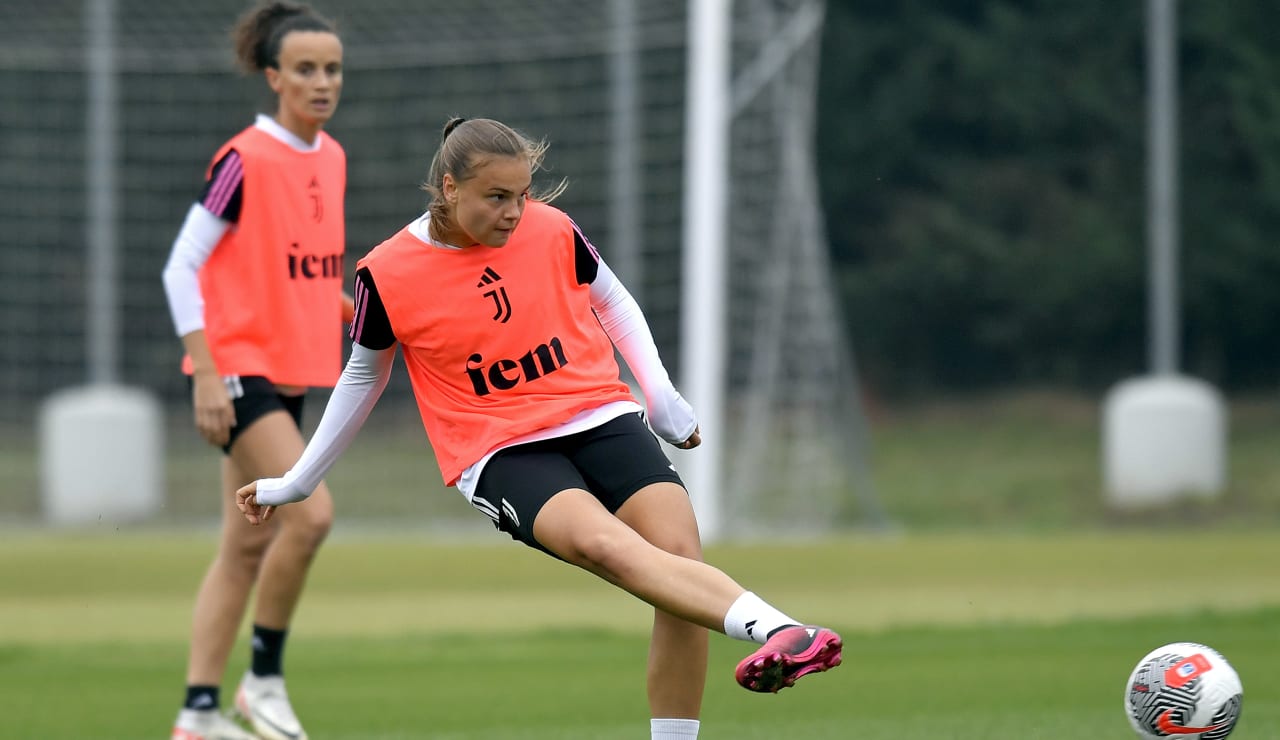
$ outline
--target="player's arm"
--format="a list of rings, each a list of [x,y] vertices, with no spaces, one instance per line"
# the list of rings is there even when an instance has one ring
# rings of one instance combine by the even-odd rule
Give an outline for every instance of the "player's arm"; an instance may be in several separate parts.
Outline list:
[[[239,218],[243,194],[243,169],[238,152],[232,148],[214,165],[197,201],[190,207],[173,245],[162,274],[162,279],[176,333],[180,338],[204,329],[204,303],[197,274],[208,260],[224,234]]]
[[[193,408],[195,425],[205,439],[215,445],[224,445],[235,422],[234,408],[214,362],[204,331],[204,303],[197,274],[239,213],[242,174],[237,153],[232,150],[215,165],[200,197],[190,208],[176,237],[162,273],[162,280],[175,330],[193,364]]]
[[[676,390],[661,360],[650,329],[637,302],[576,228],[575,235],[579,242],[576,260],[579,281],[590,283],[591,305],[604,329],[639,383],[645,397],[649,424],[659,436],[676,447],[687,449],[697,446],[701,442],[697,419],[690,405]]]
[[[195,426],[203,438],[211,444],[221,446],[227,444],[231,428],[236,425],[234,405],[217,369],[203,329],[196,329],[182,336],[181,340],[187,354],[191,358],[193,367],[192,378],[193,413]]]
[[[329,470],[354,439],[384,390],[390,377],[395,353],[395,339],[368,269],[357,272],[354,296],[355,314],[351,332],[353,343],[350,357],[330,397],[317,428],[298,461],[282,477],[257,480],[237,491],[237,505],[253,525],[270,519],[275,506],[304,500],[310,496]]]

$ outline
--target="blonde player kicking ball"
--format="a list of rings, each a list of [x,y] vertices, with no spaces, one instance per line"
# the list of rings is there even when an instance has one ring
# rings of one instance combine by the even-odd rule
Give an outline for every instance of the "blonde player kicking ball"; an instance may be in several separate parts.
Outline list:
[[[737,665],[736,681],[753,692],[777,692],[803,676],[839,665],[842,642],[835,632],[790,618],[702,560],[697,524],[684,486],[650,430],[680,449],[694,448],[702,441],[693,411],[671,384],[639,307],[570,218],[547,203],[563,189],[533,195],[530,184],[547,148],[492,120],[449,120],[428,176],[429,209],[357,263],[352,354],[313,437],[300,458],[283,477],[261,479],[237,491],[238,506],[253,525],[270,521],[277,506],[305,500],[356,434],[388,382],[397,345],[402,348],[421,417],[444,478],[511,537],[611,582],[655,607],[647,675],[652,739],[697,738],[708,657],[708,628],[763,645]],[[647,400],[647,417],[618,374],[615,346],[635,374]]]
[[[345,155],[340,145],[321,130],[336,109],[342,88],[342,45],[331,23],[304,5],[272,1],[249,9],[232,30],[238,59],[244,70],[262,74],[276,96],[276,110],[233,137],[214,155],[200,200],[190,208],[162,276],[175,326],[187,353],[183,367],[191,377],[195,425],[208,442],[222,449],[222,530],[217,553],[196,594],[186,677],[186,698],[171,732],[171,740],[303,740],[306,736],[285,691],[282,662],[288,628],[314,555],[329,531],[333,514],[330,493],[318,481],[316,495],[269,528],[248,527],[235,507],[235,491],[249,481],[285,471],[304,448],[299,426],[306,387],[334,385],[342,369],[343,322],[354,314],[351,299],[343,294]],[[251,665],[238,686],[234,705],[258,733],[252,735],[221,714],[220,684],[251,593],[255,589]]]

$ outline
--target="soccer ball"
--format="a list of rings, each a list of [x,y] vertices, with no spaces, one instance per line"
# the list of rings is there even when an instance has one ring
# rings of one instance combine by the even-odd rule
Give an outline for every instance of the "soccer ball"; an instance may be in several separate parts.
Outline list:
[[[1125,708],[1127,717],[1140,738],[1147,740],[1178,738],[1189,740],[1222,740],[1232,732],[1240,716],[1242,701],[1242,685],[1237,673],[1221,654],[1203,644],[1180,642],[1158,647],[1142,658],[1131,674],[1125,688]]]

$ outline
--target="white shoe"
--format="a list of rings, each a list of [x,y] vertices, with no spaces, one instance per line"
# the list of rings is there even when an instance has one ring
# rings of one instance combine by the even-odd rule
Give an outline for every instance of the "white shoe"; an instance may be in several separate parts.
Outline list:
[[[250,723],[259,736],[266,740],[307,740],[307,736],[291,706],[286,692],[283,676],[258,677],[247,671],[241,681],[235,697],[235,707],[239,714]]]
[[[247,731],[215,710],[198,710],[182,709],[179,714],[171,733],[171,740],[257,740],[256,736]]]

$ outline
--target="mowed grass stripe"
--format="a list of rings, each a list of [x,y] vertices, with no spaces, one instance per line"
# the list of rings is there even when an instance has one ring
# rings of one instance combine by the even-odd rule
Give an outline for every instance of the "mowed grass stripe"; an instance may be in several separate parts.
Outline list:
[[[745,646],[721,636],[714,636],[701,740],[775,740],[779,738],[883,740],[1057,740],[1066,736],[1099,740],[1133,740],[1120,708],[1124,681],[1136,660],[1152,646],[1190,638],[1218,646],[1240,670],[1246,693],[1244,719],[1232,740],[1264,740],[1280,735],[1280,676],[1272,669],[1280,655],[1273,633],[1280,609],[1235,614],[1204,613],[1114,621],[1088,620],[1055,625],[908,628],[864,634],[840,624],[849,634],[845,665],[775,696],[751,694],[737,687],[730,676]],[[570,629],[512,634],[475,630],[452,634],[351,638],[294,637],[289,662],[291,696],[314,737],[330,740],[607,740],[646,737],[647,719],[643,683],[646,640],[642,634]],[[163,737],[180,700],[183,644],[165,642],[0,646],[0,696],[5,697],[4,736],[41,739]],[[248,649],[238,644],[226,683],[232,686]]]
[[[842,540],[790,545],[725,545],[708,548],[708,558],[796,617],[866,632],[910,625],[962,625],[996,623],[1058,623],[1077,619],[1164,615],[1204,610],[1233,611],[1280,605],[1280,579],[1273,578],[1280,540],[1267,531],[1202,533],[1181,531],[1165,533],[1042,534],[1021,536],[963,535]],[[441,543],[401,537],[393,539],[336,539],[323,549],[295,624],[295,633],[325,637],[455,633],[474,629],[526,632],[566,626],[643,633],[649,624],[649,608],[591,576],[512,543]],[[127,533],[102,536],[14,536],[0,543],[0,642],[49,643],[186,639],[193,592],[215,544],[211,533],[184,536]]]

